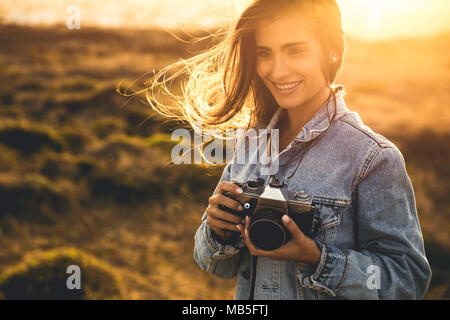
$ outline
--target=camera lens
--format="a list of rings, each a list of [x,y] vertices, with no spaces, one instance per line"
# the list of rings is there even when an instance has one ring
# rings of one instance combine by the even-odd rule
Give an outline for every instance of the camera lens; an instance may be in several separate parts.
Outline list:
[[[258,188],[260,185],[261,184],[257,181],[248,181],[247,184],[248,187],[251,188]]]
[[[252,243],[260,249],[269,251],[270,250],[274,250],[278,248],[285,243],[287,239],[287,235],[285,229],[282,224],[280,218],[282,215],[281,213],[271,208],[267,208],[261,210],[256,213],[250,224],[249,229],[249,237]]]
[[[247,181],[246,186],[247,184],[247,191],[252,192],[257,192],[257,190],[258,192],[260,185],[261,187],[260,182],[256,181]]]

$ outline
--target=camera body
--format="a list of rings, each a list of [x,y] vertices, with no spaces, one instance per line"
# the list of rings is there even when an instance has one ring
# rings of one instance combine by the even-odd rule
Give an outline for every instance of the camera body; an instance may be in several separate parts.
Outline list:
[[[226,191],[224,195],[234,199],[241,203],[244,209],[241,211],[235,211],[220,205],[221,209],[243,218],[249,216],[251,219],[248,232],[251,242],[260,249],[269,251],[274,250],[285,244],[291,239],[291,235],[281,220],[282,216],[286,214],[293,220],[304,234],[309,237],[314,238],[316,235],[320,226],[320,219],[315,214],[315,209],[310,195],[304,191],[296,192],[288,191],[285,184],[277,179],[272,178],[267,186],[264,188],[264,180],[260,179],[243,183],[236,183],[243,191],[240,195],[233,195]],[[233,231],[228,241],[232,242],[239,239],[239,233]]]

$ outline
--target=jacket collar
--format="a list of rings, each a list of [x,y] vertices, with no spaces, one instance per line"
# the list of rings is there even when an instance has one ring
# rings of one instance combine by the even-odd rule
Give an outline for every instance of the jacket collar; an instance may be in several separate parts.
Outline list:
[[[301,142],[303,143],[308,142],[316,138],[329,127],[331,119],[335,110],[334,106],[335,104],[333,95],[332,94],[311,119],[307,122],[303,128],[294,140],[297,143]],[[336,86],[336,91],[337,113],[335,119],[339,118],[348,111],[344,99],[345,91],[343,86]],[[278,121],[283,112],[287,112],[283,109],[279,107],[268,124],[267,129],[275,129]]]

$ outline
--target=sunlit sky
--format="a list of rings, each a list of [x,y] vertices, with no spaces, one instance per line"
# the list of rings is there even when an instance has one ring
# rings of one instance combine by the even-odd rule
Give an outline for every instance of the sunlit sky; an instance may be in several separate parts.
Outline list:
[[[187,28],[191,26],[204,27],[225,23],[238,16],[250,0],[113,0],[23,0],[19,1],[5,0],[0,0],[0,19],[5,22],[13,22],[23,24],[60,24],[65,25],[69,15],[66,11],[70,5],[76,5],[80,8],[81,18],[81,27],[98,26],[119,28],[123,27],[140,28],[157,26],[170,27],[182,25]],[[341,8],[343,18],[344,30],[348,35],[367,40],[375,40],[405,36],[410,37],[428,35],[446,31],[450,31],[450,0],[337,0]]]

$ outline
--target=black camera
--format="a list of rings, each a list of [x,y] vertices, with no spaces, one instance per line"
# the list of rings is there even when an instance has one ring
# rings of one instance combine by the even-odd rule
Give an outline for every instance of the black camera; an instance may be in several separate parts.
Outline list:
[[[240,202],[244,210],[240,211],[236,211],[220,205],[219,208],[226,211],[243,218],[249,216],[251,219],[248,232],[251,242],[260,249],[265,250],[274,250],[286,243],[291,239],[291,235],[280,219],[285,213],[293,220],[304,234],[309,237],[314,238],[316,235],[320,226],[320,219],[315,214],[315,209],[310,195],[304,191],[296,192],[288,191],[285,184],[273,177],[265,188],[263,179],[258,179],[255,181],[248,181],[245,183],[236,183],[243,191],[243,193],[236,195],[226,192],[223,194]],[[232,231],[227,240],[231,243],[239,240],[240,234]]]

